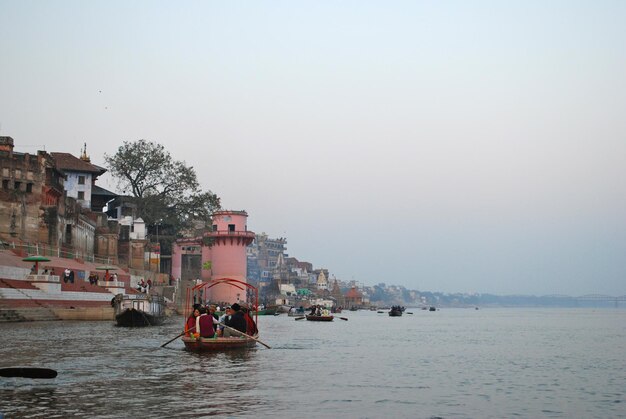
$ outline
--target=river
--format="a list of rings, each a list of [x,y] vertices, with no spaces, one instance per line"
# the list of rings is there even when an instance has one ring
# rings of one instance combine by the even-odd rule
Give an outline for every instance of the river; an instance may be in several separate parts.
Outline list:
[[[196,417],[220,416],[224,417],[459,418],[626,418],[626,310],[622,309],[444,309],[434,312],[410,309],[400,318],[368,311],[344,312],[331,323],[299,321],[285,315],[259,317],[260,339],[272,349],[258,345],[253,349],[213,354],[186,353],[180,340],[159,347],[182,331],[183,318],[176,317],[162,327],[131,329],[115,327],[112,322],[41,322],[0,324],[0,367],[29,366],[53,368],[59,372],[55,380],[0,378],[0,413],[6,418],[57,418],[78,417],[101,418]]]

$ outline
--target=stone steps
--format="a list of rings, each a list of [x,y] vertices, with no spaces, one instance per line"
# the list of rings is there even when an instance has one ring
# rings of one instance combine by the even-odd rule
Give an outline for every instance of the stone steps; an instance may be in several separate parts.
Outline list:
[[[11,322],[34,321],[43,321],[60,320],[50,309],[43,307],[38,307],[36,308],[14,308],[10,309],[6,308],[0,308],[0,322]]]

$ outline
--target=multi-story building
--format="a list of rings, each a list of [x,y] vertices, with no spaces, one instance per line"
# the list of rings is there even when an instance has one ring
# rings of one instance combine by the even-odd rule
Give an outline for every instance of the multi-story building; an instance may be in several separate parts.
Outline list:
[[[68,195],[66,188],[68,173],[64,171],[68,166],[59,162],[70,160],[63,152],[61,160],[44,151],[39,151],[35,154],[14,152],[14,140],[10,137],[0,137],[0,168],[3,186],[0,190],[0,238],[19,244],[34,243],[46,245],[63,256],[81,258],[92,260],[94,256],[94,250],[96,239],[96,228],[100,225],[106,224],[104,215],[91,212],[89,206]],[[93,173],[100,173],[103,169],[92,169]],[[90,202],[90,197],[83,196],[85,202]],[[94,181],[89,177],[89,184]]]
[[[56,168],[65,174],[65,181],[64,186],[68,197],[74,198],[84,208],[91,209],[92,199],[92,190],[98,177],[106,172],[104,168],[91,164],[90,159],[86,153],[86,144],[79,159],[70,153],[54,152],[50,153],[55,161]],[[98,209],[101,213],[102,208]]]

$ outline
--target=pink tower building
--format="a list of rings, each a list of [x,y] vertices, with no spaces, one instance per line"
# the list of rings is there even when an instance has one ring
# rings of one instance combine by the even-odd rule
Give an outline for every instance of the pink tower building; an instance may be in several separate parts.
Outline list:
[[[200,238],[178,240],[173,248],[172,263],[172,275],[183,280],[182,289],[186,288],[185,283],[200,279],[204,281],[227,278],[234,279],[246,282],[247,272],[246,247],[252,243],[255,237],[255,233],[247,230],[247,218],[248,214],[244,211],[232,211],[224,210],[216,212],[212,215],[212,229]],[[217,285],[209,290],[210,294],[206,296],[208,301],[233,303],[240,301],[246,301],[246,291],[226,285]]]
[[[212,231],[204,235],[210,239],[211,246],[203,248],[203,260],[211,260],[211,279],[218,279],[229,278],[247,282],[247,266],[246,247],[252,243],[255,237],[255,233],[247,230],[247,213],[243,211],[220,211],[213,214]],[[233,303],[237,301],[246,301],[246,291],[234,287],[223,285],[210,288],[210,301]]]

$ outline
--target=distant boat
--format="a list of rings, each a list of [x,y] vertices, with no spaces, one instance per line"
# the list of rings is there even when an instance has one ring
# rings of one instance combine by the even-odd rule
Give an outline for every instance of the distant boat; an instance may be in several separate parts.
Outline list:
[[[119,294],[113,299],[112,303],[114,310],[117,326],[128,327],[134,327],[157,326],[162,324],[166,318],[166,303],[162,296],[143,294],[131,294],[127,295]]]
[[[300,317],[305,315],[305,311],[303,307],[297,308],[293,307],[289,310],[288,315],[288,316],[293,317]]]
[[[395,317],[399,317],[402,316],[403,312],[401,308],[395,307],[388,312],[389,316]]]
[[[429,311],[436,311],[436,308],[434,306],[430,306],[429,309]]]
[[[269,307],[261,310],[255,311],[253,311],[249,314],[254,315],[274,315],[277,313],[278,307],[276,306],[272,306],[274,307]]]

